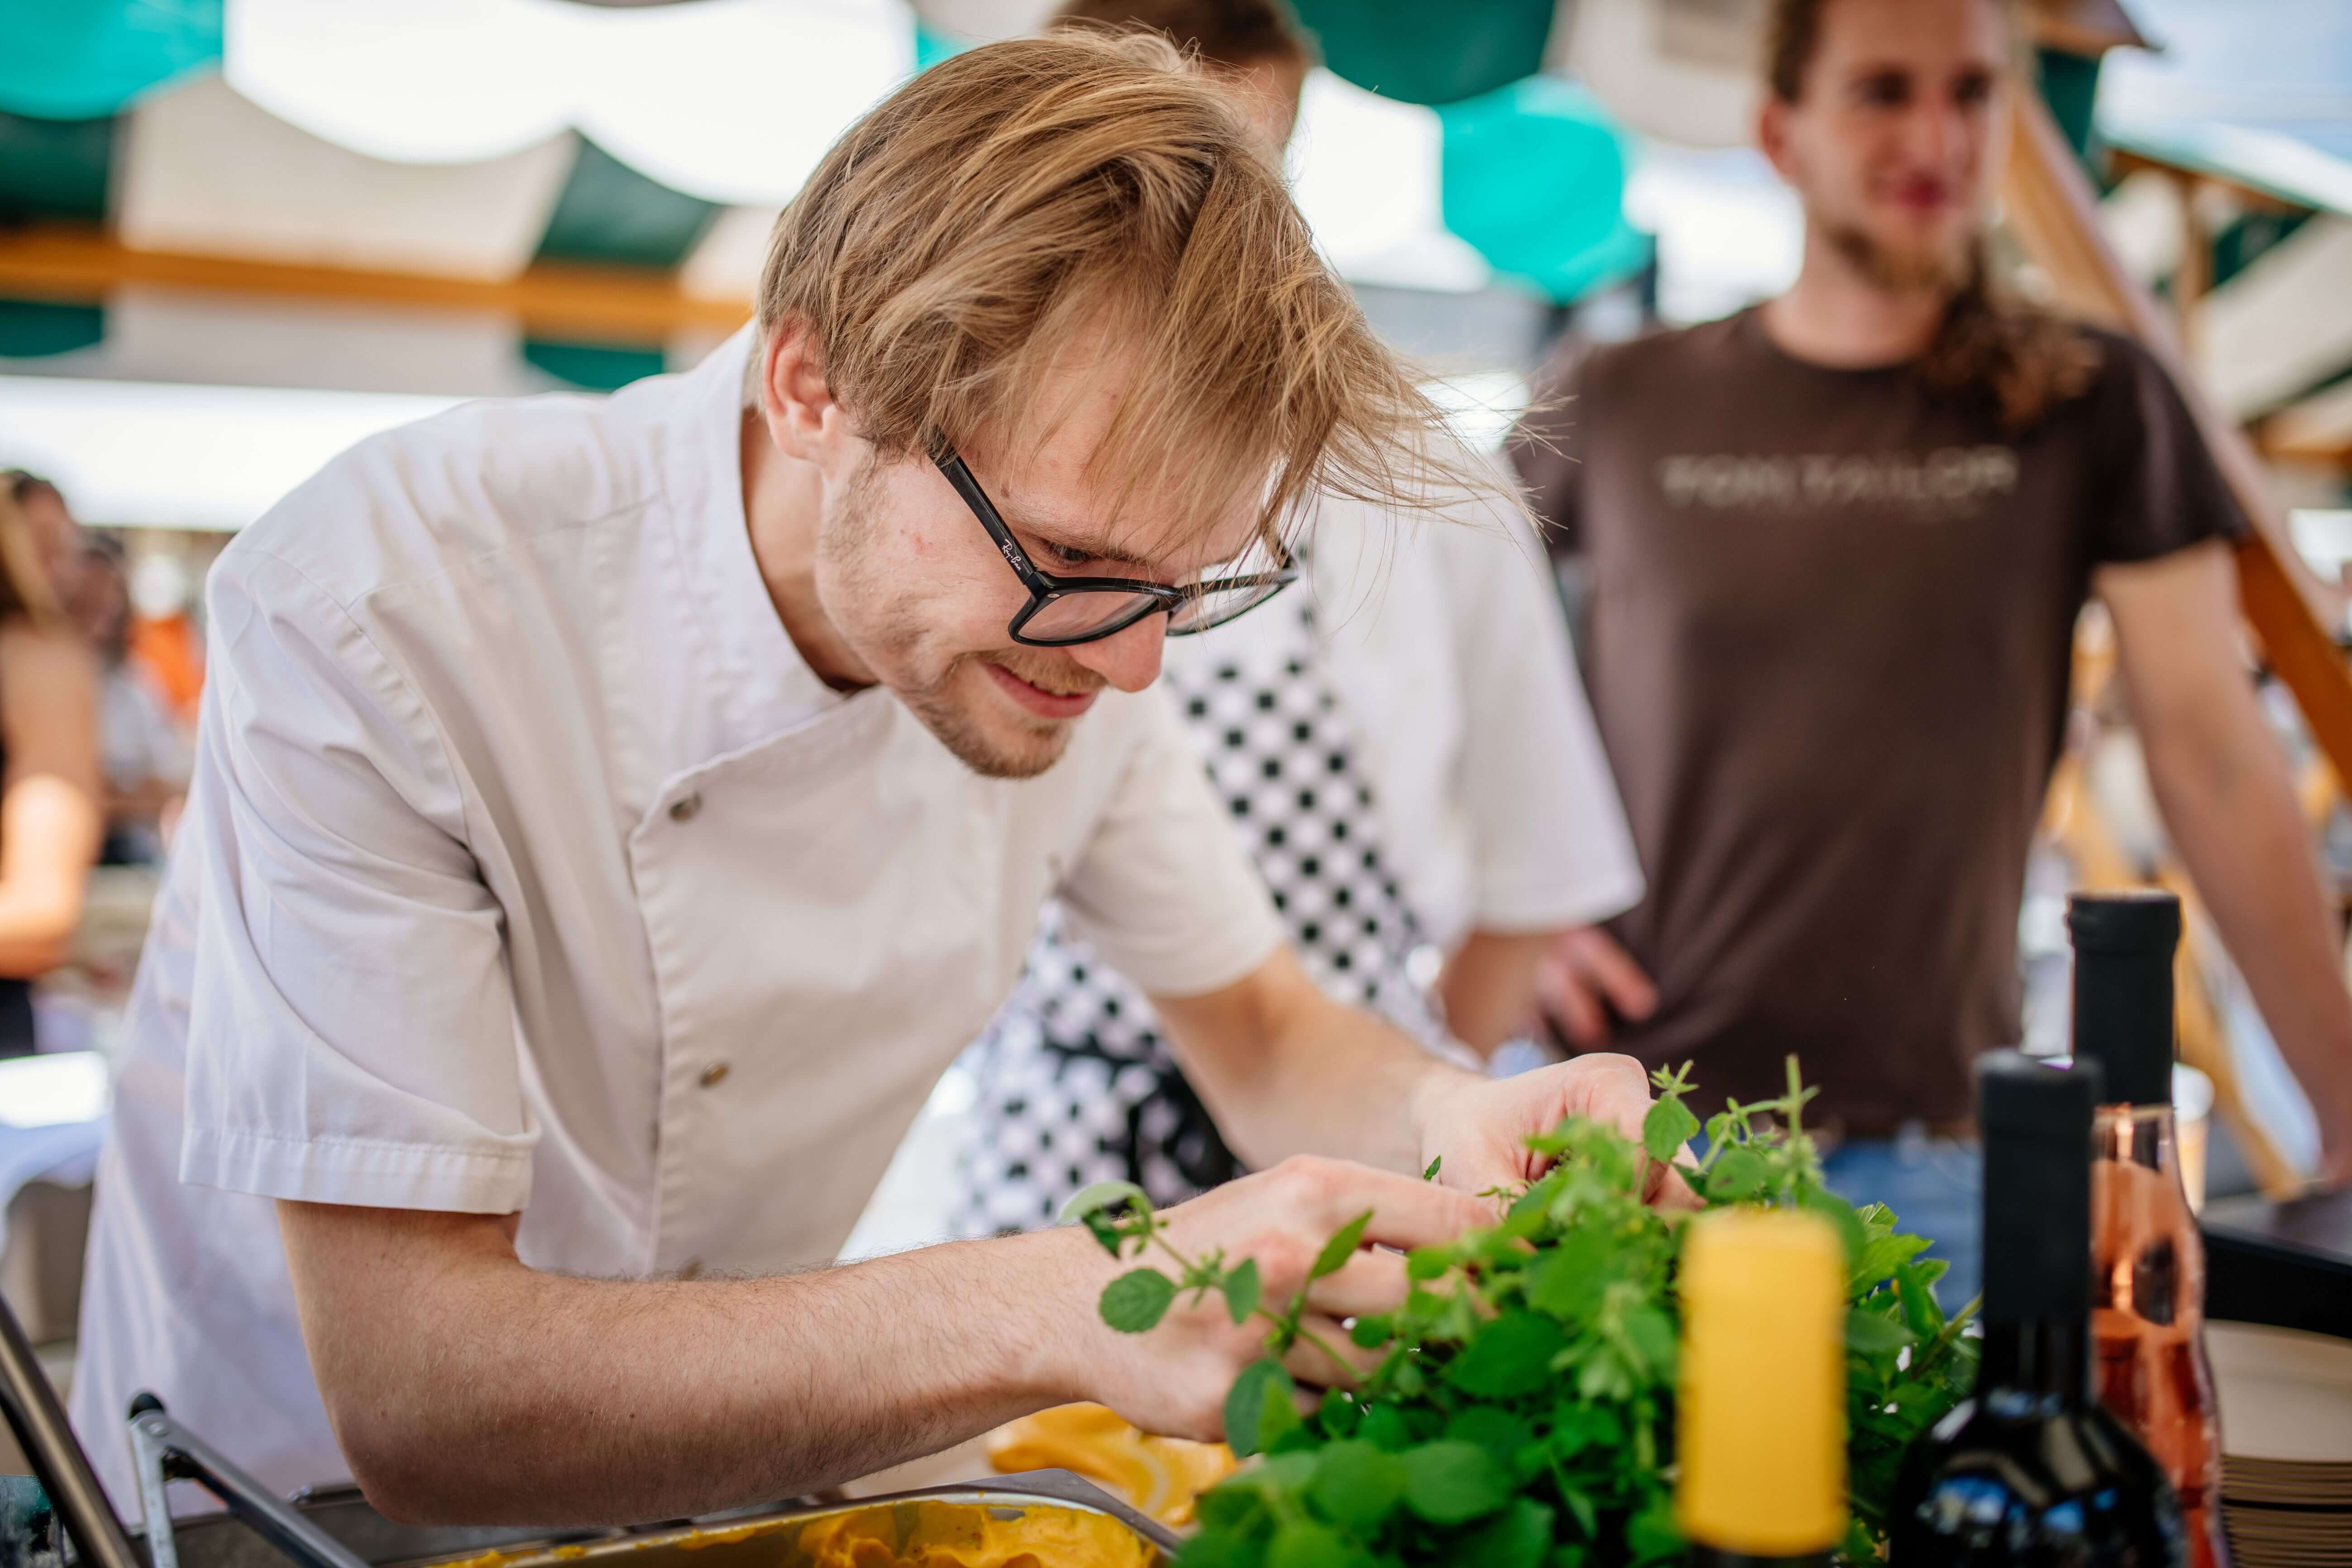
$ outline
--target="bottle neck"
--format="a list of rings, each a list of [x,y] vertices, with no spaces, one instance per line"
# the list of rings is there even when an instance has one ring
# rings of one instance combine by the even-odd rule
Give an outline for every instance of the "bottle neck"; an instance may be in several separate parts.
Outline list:
[[[2179,1169],[2176,1113],[2169,1104],[2108,1104],[2096,1109],[2094,1128],[2094,1159],[2176,1174]]]
[[[2093,1367],[2090,1330],[2087,1316],[2073,1320],[2038,1319],[1984,1322],[1976,1394],[1979,1403],[2005,1414],[2049,1414],[2088,1407],[2091,1401]]]

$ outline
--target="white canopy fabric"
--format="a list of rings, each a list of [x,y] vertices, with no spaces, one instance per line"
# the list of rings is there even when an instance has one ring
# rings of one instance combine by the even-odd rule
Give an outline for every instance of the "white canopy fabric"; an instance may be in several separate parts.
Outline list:
[[[224,76],[240,94],[287,122],[360,153],[394,163],[467,163],[509,155],[574,128],[625,163],[672,188],[720,204],[775,204],[790,198],[839,132],[914,68],[914,14],[898,0],[704,0],[693,5],[608,8],[532,0],[232,0],[225,11]]]

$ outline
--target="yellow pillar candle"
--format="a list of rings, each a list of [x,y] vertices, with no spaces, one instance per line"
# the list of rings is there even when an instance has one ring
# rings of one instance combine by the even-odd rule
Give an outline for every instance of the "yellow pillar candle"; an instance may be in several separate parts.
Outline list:
[[[1680,1291],[1685,1331],[1677,1410],[1678,1523],[1692,1542],[1724,1552],[1760,1557],[1791,1557],[1823,1552],[1838,1543],[1844,1530],[1844,1262],[1838,1237],[1820,1217],[1794,1211],[1725,1210],[1695,1220],[1683,1258]]]

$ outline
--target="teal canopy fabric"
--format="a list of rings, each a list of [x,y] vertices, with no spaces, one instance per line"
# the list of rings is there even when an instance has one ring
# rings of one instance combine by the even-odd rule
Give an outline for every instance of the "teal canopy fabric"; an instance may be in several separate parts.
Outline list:
[[[1501,88],[1538,70],[1554,13],[1551,0],[1293,0],[1300,23],[1315,36],[1325,65],[1346,80],[1396,100],[1428,105],[1450,104]]]
[[[1628,160],[1622,134],[1597,100],[1583,89],[1558,79],[1533,75],[1493,92],[1442,107],[1442,214],[1446,227],[1468,242],[1499,272],[1530,284],[1558,302],[1566,302],[1637,271],[1650,258],[1652,241],[1628,226],[1622,214]]]
[[[138,95],[183,73],[217,64],[222,53],[222,0],[15,0],[0,21],[0,110],[45,119],[77,120],[110,116]]]

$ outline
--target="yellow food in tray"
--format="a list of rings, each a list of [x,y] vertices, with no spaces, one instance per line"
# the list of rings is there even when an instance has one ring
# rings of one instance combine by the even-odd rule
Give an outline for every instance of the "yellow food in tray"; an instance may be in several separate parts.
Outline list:
[[[1058,1468],[1071,1470],[1120,1495],[1135,1509],[1175,1528],[1192,1523],[1197,1496],[1238,1468],[1225,1446],[1146,1435],[1102,1405],[1080,1403],[1049,1409],[1013,1422],[1000,1429],[989,1445],[990,1461],[1000,1474]]]
[[[1107,1515],[1055,1507],[981,1506],[924,1502],[871,1507],[820,1517],[803,1526],[795,1544],[800,1557],[814,1568],[1144,1568],[1156,1558],[1152,1547],[1127,1527]]]

